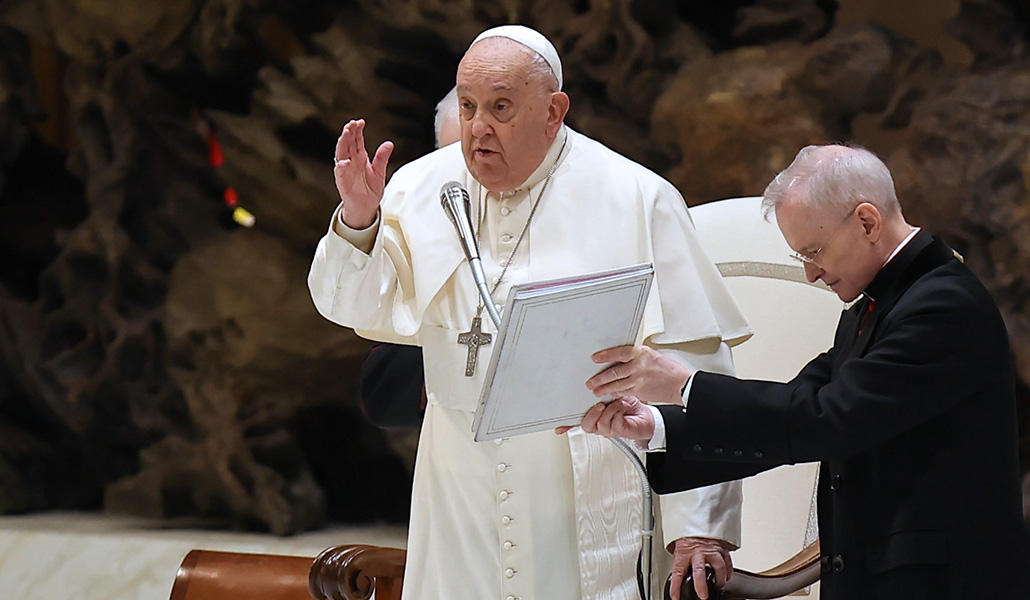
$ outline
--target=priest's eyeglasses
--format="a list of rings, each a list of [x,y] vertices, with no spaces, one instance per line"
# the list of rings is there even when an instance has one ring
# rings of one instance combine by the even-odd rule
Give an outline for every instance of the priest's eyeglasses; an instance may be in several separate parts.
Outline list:
[[[859,205],[855,205],[848,213],[837,225],[823,244],[815,249],[807,252],[792,252],[789,257],[803,265],[812,265],[818,267],[820,263],[820,258],[829,244],[847,221],[854,215]]]

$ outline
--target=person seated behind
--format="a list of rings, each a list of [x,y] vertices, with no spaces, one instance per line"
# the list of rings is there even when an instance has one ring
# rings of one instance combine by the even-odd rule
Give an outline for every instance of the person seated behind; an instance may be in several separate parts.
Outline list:
[[[421,347],[387,343],[375,343],[370,349],[361,368],[358,396],[362,411],[373,424],[384,429],[415,428],[421,424],[427,401],[424,382],[424,367]],[[435,110],[434,128],[435,146],[439,148],[460,141],[456,87],[452,88],[438,103]]]

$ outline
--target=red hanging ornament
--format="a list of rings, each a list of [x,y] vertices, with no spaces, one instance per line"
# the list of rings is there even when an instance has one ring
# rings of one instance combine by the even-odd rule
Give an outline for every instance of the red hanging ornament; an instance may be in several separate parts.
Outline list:
[[[237,193],[233,187],[226,187],[223,193],[223,198],[224,202],[228,207],[233,208],[237,206],[239,197]]]

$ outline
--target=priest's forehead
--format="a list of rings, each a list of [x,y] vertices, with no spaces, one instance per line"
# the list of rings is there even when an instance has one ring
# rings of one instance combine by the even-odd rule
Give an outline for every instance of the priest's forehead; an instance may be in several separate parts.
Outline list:
[[[511,82],[535,81],[540,83],[549,91],[557,91],[557,80],[545,59],[531,49],[516,41],[502,37],[490,37],[479,41],[470,47],[459,64],[457,75],[457,83],[459,90],[467,86],[467,78],[476,75],[502,75],[494,85],[496,91],[504,91],[498,86],[511,86]]]

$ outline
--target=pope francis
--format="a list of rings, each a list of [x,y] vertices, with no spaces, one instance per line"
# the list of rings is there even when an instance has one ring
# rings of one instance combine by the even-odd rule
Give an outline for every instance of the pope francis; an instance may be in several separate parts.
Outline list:
[[[571,100],[562,90],[562,68],[557,52],[544,35],[520,25],[487,29],[474,40],[458,66],[457,85],[461,140],[400,168],[386,185],[386,166],[394,144],[385,141],[371,158],[366,152],[362,120],[347,122],[337,144],[333,175],[342,201],[318,245],[307,283],[320,314],[371,339],[423,346],[428,401],[415,466],[404,598],[424,600],[526,600],[635,599],[638,593],[636,562],[640,548],[641,498],[637,473],[625,456],[607,440],[575,431],[564,437],[545,432],[483,443],[473,442],[472,423],[492,346],[461,345],[478,329],[493,331],[455,232],[437,197],[442,185],[453,180],[463,184],[472,198],[472,217],[494,303],[503,302],[512,284],[562,277],[645,262],[656,265],[639,340],[697,369],[727,373],[733,369],[729,347],[750,337],[749,326],[698,244],[685,203],[673,186],[652,172],[563,125]],[[727,563],[740,538],[740,484],[736,482],[660,498],[657,536],[673,554],[656,552],[682,572],[694,561]]]

